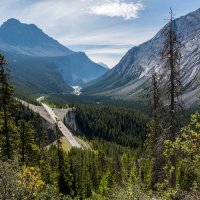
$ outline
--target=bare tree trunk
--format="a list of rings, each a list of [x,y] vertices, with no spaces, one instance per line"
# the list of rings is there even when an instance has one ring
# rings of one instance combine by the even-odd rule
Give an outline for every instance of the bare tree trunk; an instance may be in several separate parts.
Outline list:
[[[173,14],[171,9],[170,31],[170,130],[169,139],[173,142],[175,142],[175,71],[174,54],[174,45],[173,36]],[[170,183],[171,187],[175,187],[176,183],[176,174],[175,176],[176,168],[176,158],[174,153],[171,157],[171,162],[173,169],[172,174],[171,172]]]

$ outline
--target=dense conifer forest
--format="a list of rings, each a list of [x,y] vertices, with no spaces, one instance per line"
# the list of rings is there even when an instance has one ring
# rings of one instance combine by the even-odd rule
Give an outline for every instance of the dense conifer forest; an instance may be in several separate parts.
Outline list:
[[[76,105],[76,120],[81,130],[88,139],[99,138],[119,144],[124,146],[128,146],[134,148],[143,148],[147,133],[147,128],[148,118],[141,112],[130,109],[108,106],[83,105]]]
[[[136,109],[149,114],[148,111],[148,103],[144,97],[143,96],[142,94],[140,97],[142,99],[138,100],[136,99],[126,100],[114,99],[110,97],[102,96],[90,96],[84,95],[78,96],[70,94],[51,94],[47,96],[48,102],[49,102],[58,106],[58,107],[62,107],[66,106],[66,103],[72,105],[72,106],[75,104],[81,104],[100,105],[105,105],[121,107]]]

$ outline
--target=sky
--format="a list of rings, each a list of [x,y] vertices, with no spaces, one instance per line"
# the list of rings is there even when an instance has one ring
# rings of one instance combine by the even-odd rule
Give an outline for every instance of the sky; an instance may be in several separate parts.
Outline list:
[[[116,65],[127,51],[132,47],[140,44],[152,38],[167,22],[166,20],[169,16],[169,12],[170,6],[173,10],[176,18],[187,14],[199,8],[200,8],[200,0],[0,0],[0,22],[1,24],[9,18],[15,18],[24,23],[35,24],[47,34],[74,51],[84,51],[94,62],[102,62],[108,65],[110,68]]]

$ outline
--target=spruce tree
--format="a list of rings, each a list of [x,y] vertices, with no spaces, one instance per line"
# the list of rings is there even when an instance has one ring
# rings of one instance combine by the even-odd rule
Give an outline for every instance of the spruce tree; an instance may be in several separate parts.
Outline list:
[[[26,145],[25,145],[26,143],[25,138],[26,140],[25,136],[26,128],[25,122],[24,120],[20,120],[19,122],[20,132],[20,147],[21,161],[23,164],[25,161],[25,151]]]
[[[153,189],[156,190],[157,188],[156,189],[157,184],[162,182],[164,178],[164,173],[163,169],[165,162],[163,158],[163,150],[164,136],[163,131],[164,133],[162,119],[162,114],[164,110],[163,108],[162,95],[162,89],[161,87],[163,79],[160,75],[154,71],[152,74],[152,92],[151,90],[152,98],[152,106],[153,114],[151,124],[151,134],[152,132],[150,139],[152,151],[152,179],[151,184]]]
[[[70,168],[69,164],[66,159],[63,151],[61,142],[59,136],[59,131],[57,123],[55,124],[56,128],[57,141],[58,159],[58,183],[59,191],[64,194],[69,195],[72,193],[72,176],[70,172]]]
[[[3,114],[3,129],[2,133],[4,137],[5,135],[5,143],[3,149],[4,152],[7,158],[10,159],[11,157],[11,148],[10,135],[9,124],[10,116],[10,112],[12,108],[12,104],[13,98],[12,99],[13,93],[13,87],[9,82],[9,72],[6,66],[7,64],[4,56],[0,54],[0,109],[2,110]]]

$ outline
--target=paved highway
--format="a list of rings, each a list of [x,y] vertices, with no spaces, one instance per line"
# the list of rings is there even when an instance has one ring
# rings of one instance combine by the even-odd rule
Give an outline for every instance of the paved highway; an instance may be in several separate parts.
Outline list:
[[[69,130],[59,118],[49,106],[41,102],[44,98],[45,97],[41,97],[36,100],[40,103],[41,103],[42,107],[40,106],[36,106],[28,103],[22,100],[16,98],[17,101],[21,102],[24,106],[29,107],[32,111],[40,114],[44,119],[48,121],[52,124],[57,124],[59,129],[63,135],[69,142],[72,146],[73,147],[81,148],[83,146],[81,145],[80,145],[74,137],[70,130]]]
[[[16,98],[15,99],[21,103],[23,105],[27,107],[31,110],[36,113],[39,113],[41,117],[42,117],[47,121],[52,124],[54,124],[54,121],[50,118],[48,113],[46,111],[42,106],[37,106],[26,102],[20,99]]]
[[[72,146],[73,147],[81,148],[82,147],[77,141],[74,137],[70,130],[69,130],[59,118],[53,111],[49,106],[43,103],[40,104],[43,106],[43,107],[47,112],[55,124],[57,124],[59,129],[61,132],[67,139]]]

